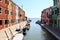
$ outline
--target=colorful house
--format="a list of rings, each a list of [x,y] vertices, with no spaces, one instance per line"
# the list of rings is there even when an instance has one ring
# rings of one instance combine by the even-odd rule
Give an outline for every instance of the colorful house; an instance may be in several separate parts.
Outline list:
[[[25,11],[23,10],[11,0],[0,0],[0,30],[4,28],[8,28],[6,27],[14,25],[17,23],[15,22],[19,22],[19,23],[25,19]]]
[[[11,26],[12,24],[11,19],[12,21],[12,2],[9,0],[9,3],[8,8],[9,12],[8,16],[9,24],[8,26]]]
[[[54,7],[55,5],[56,7],[58,0],[53,0]]]
[[[15,3],[11,4],[13,5],[12,10],[13,8],[12,17],[13,18],[12,21],[13,25],[16,24],[16,4]]]
[[[7,16],[8,12],[7,8],[8,10],[8,4],[9,4],[8,0],[0,0],[0,30],[7,27],[8,22],[7,22],[8,20]]]
[[[58,28],[58,21],[57,23],[58,19],[58,15],[59,11],[58,12],[59,8],[57,7],[58,1],[59,0],[53,0],[54,4],[54,6],[52,8],[52,21],[53,19],[52,27],[54,28]]]
[[[49,20],[48,16],[47,18],[48,14],[50,8],[46,8],[48,9],[44,9],[42,12],[42,16],[41,17],[42,23],[47,24],[49,24]]]

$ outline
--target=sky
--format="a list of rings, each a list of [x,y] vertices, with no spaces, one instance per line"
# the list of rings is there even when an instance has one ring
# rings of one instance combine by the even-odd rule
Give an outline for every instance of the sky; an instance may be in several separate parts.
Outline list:
[[[25,11],[25,15],[29,18],[41,18],[41,12],[42,10],[47,8],[51,6],[53,6],[53,0],[13,0],[14,4],[15,3],[21,8]]]

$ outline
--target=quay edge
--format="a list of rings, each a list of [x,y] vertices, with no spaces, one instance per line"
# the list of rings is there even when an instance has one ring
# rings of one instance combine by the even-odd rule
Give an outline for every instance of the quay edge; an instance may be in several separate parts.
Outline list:
[[[10,27],[0,30],[0,38],[1,40],[7,40],[7,39],[11,39],[11,37],[19,33],[16,31],[16,29],[21,29],[20,31],[22,31],[26,27],[27,21],[22,21],[21,23],[12,26],[12,27]],[[7,35],[5,33],[4,31],[6,31]],[[11,29],[9,30],[9,28]],[[4,37],[4,39],[2,37]],[[10,30],[12,30],[10,31]],[[7,37],[7,36],[9,36]],[[24,24],[24,25],[23,24]]]
[[[59,31],[56,29],[55,29],[50,26],[45,24],[39,23],[40,26],[53,35],[56,39],[60,40],[60,31]]]

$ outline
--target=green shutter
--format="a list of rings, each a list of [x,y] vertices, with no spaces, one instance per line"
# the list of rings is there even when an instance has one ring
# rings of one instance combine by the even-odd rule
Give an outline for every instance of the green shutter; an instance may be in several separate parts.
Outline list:
[[[54,6],[57,5],[57,0],[54,0]]]
[[[57,20],[57,14],[53,14],[52,17],[53,20]]]

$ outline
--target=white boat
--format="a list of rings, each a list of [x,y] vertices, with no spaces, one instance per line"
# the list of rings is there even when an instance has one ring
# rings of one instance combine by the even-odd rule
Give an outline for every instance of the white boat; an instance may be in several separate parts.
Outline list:
[[[15,35],[12,40],[23,40],[24,35],[21,33],[19,33]]]

